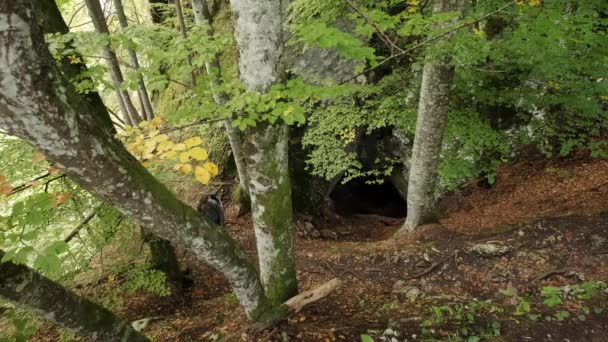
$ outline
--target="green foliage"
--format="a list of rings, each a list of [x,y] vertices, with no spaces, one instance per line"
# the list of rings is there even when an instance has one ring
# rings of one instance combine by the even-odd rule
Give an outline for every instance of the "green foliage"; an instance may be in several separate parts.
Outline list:
[[[361,337],[361,342],[374,342],[374,340],[371,336],[364,334],[363,334],[359,337]]]
[[[0,336],[0,342],[26,342],[28,338],[35,334],[38,328],[31,316],[31,315],[18,312],[14,309],[9,309],[1,315],[9,320],[12,326],[12,332],[3,332],[3,336]]]
[[[166,284],[166,274],[156,270],[140,269],[136,269],[129,272],[128,279],[123,285],[123,287],[127,293],[134,293],[141,290],[163,297],[171,295],[171,291]]]

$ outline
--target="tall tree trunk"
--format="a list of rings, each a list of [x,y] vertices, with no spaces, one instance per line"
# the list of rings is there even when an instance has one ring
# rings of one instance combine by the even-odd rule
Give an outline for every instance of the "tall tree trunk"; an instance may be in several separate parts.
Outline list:
[[[8,133],[27,140],[68,176],[90,192],[97,195],[155,234],[182,246],[221,272],[228,280],[249,318],[258,319],[271,308],[256,269],[242,249],[230,236],[224,228],[211,225],[195,210],[179,200],[163,185],[156,180],[124,147],[121,142],[103,129],[103,119],[95,116],[96,111],[86,101],[79,101],[80,96],[69,82],[62,79],[33,16],[32,0],[0,1],[0,21],[5,27],[0,33],[0,58],[0,127]]]
[[[174,2],[176,9],[176,16],[178,20],[179,28],[181,34],[183,38],[188,38],[187,29],[184,18],[181,4],[181,0],[174,0]],[[191,73],[191,82],[192,86],[196,86],[196,74],[192,66],[192,63],[190,55],[188,58],[188,64],[190,65]]]
[[[247,160],[249,175],[249,187],[260,268],[261,277],[269,299],[274,305],[282,302],[297,293],[294,250],[294,229],[292,219],[291,189],[288,168],[288,127],[282,122],[273,126],[265,122],[258,122],[256,127],[250,130],[246,138],[244,150]],[[250,91],[266,92],[272,84],[284,82],[283,49],[283,15],[288,1],[264,0],[231,0],[235,21],[235,33],[239,54],[239,64],[240,78]]]
[[[430,218],[435,202],[435,192],[437,180],[437,172],[443,140],[443,136],[449,107],[449,100],[453,79],[454,69],[447,57],[442,60],[437,60],[427,56],[423,71],[415,135],[412,153],[411,166],[407,191],[407,219],[397,234],[405,234],[414,230],[422,223]],[[436,14],[445,12],[463,10],[464,0],[437,0],[433,10]],[[447,26],[452,23],[448,22],[440,25]]]
[[[0,298],[7,300],[22,308],[26,309],[67,329],[78,335],[94,341],[149,341],[145,336],[135,330],[127,323],[123,322],[111,312],[103,307],[79,296],[53,281],[22,265],[17,265],[9,261],[0,264]],[[0,250],[0,260],[5,254]]]
[[[143,104],[142,109],[145,113],[147,120],[152,120],[154,117],[154,113],[147,90],[143,76],[140,73],[139,80],[139,95]],[[128,27],[128,21],[123,7],[122,0],[113,0],[117,16],[119,20],[120,25],[123,30]],[[138,70],[140,67],[139,59],[135,50],[129,47],[128,52],[130,56],[132,67]]]
[[[249,179],[244,154],[242,149],[243,141],[242,134],[235,128],[231,124],[230,120],[225,120],[224,125],[229,141],[233,155],[239,179],[239,214],[242,214],[248,210],[250,205],[249,194]],[[194,12],[195,20],[198,25],[208,25],[207,33],[209,37],[213,38],[212,18],[207,0],[192,0],[192,7]],[[221,83],[221,67],[219,57],[220,56],[216,54],[211,62],[205,64],[207,73],[211,80],[211,85],[212,89],[216,89]],[[227,93],[219,92],[214,92],[214,100],[219,107],[224,104],[228,99]]]
[[[121,98],[126,108],[128,117],[133,125],[136,125],[142,120],[132,102],[129,94],[127,90],[120,89],[124,80],[122,72],[119,65],[118,59],[115,53],[109,45],[103,47],[103,54],[110,68],[112,78],[118,93],[119,93],[119,102]],[[102,8],[100,4],[99,0],[85,0],[85,2],[94,26],[97,33],[110,35]]]

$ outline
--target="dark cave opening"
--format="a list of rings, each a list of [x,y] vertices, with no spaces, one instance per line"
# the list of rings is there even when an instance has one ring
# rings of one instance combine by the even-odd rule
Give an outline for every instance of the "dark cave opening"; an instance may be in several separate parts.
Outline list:
[[[343,216],[351,216],[357,214],[373,214],[387,217],[398,218],[404,218],[407,214],[407,206],[406,201],[402,198],[397,190],[390,180],[386,179],[380,184],[370,184],[366,183],[366,179],[356,179],[344,184],[338,184],[333,190],[330,195],[332,206],[335,212]]]

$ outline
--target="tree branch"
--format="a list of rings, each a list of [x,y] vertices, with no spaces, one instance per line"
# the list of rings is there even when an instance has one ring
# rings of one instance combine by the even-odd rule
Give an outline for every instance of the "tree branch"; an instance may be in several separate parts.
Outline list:
[[[425,40],[408,48],[390,56],[380,62],[375,66],[369,68],[355,75],[350,78],[339,83],[340,85],[352,81],[361,76],[371,71],[376,69],[392,60],[403,56],[419,48],[448,35],[463,28],[470,26],[479,22],[491,16],[501,12],[517,3],[514,1],[509,3],[495,11],[486,14],[472,21],[466,22],[451,29],[447,31]]]
[[[69,243],[76,235],[78,235],[80,230],[86,225],[98,214],[101,209],[102,205],[99,205],[88,215],[68,234],[64,240],[65,243]]]

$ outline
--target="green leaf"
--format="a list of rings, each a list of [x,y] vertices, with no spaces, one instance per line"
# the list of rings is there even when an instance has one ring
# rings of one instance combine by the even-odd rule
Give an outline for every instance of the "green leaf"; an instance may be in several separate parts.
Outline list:
[[[62,240],[59,240],[52,243],[48,246],[47,246],[45,250],[45,254],[50,254],[59,255],[67,251],[69,247],[67,243]]]
[[[59,272],[61,265],[61,260],[55,255],[39,255],[34,262],[33,267],[34,269],[39,271],[45,274],[54,274]]]
[[[361,337],[361,342],[374,342],[374,340],[371,336],[364,334],[362,334]]]

